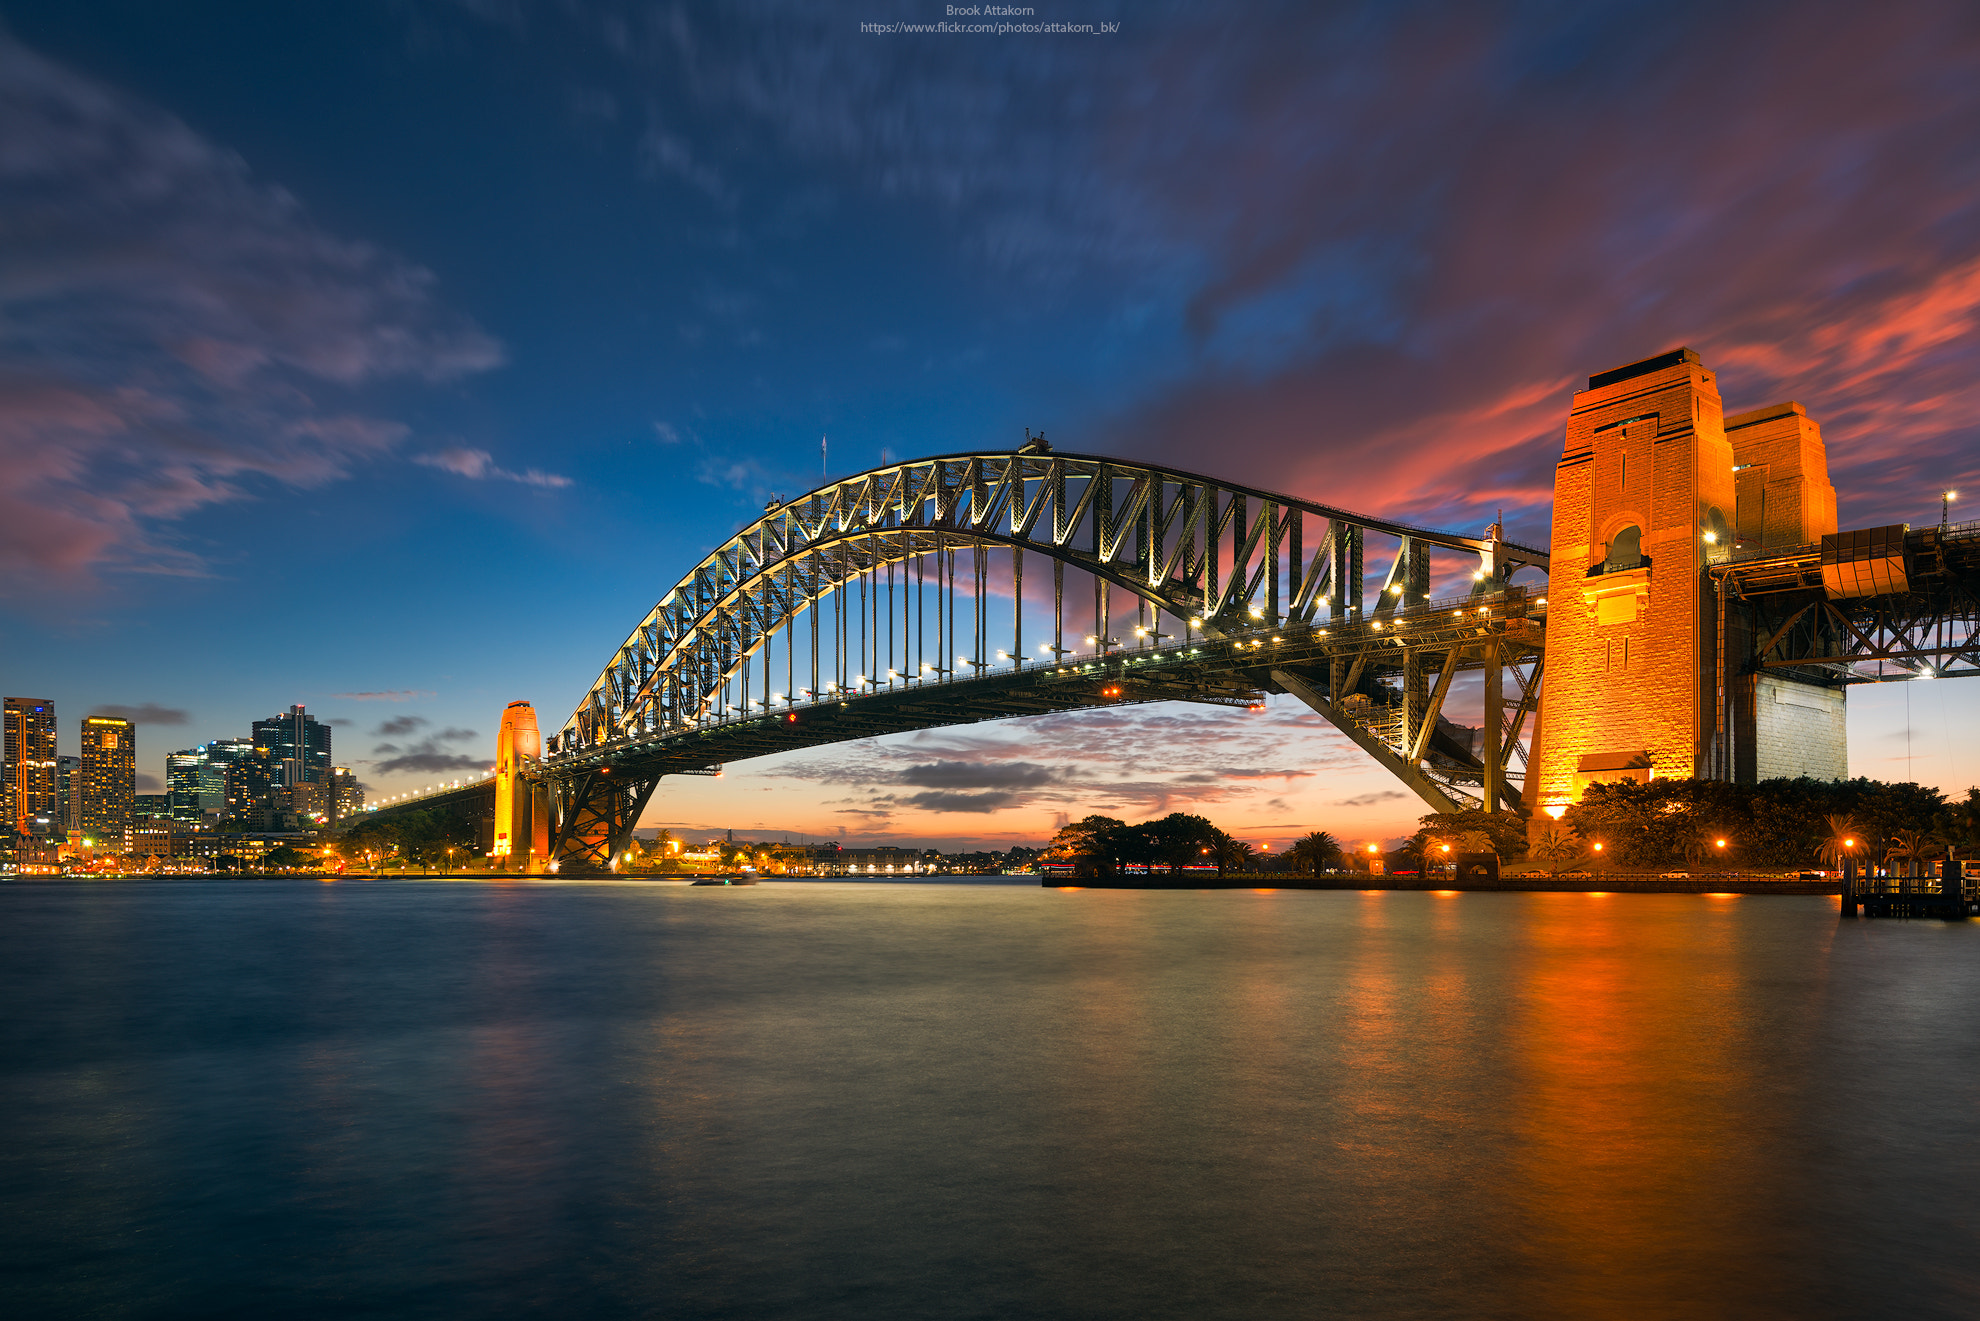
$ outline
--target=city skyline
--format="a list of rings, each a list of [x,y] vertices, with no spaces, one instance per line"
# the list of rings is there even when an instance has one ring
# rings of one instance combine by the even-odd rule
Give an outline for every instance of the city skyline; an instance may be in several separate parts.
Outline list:
[[[1149,458],[1476,534],[1503,506],[1509,534],[1544,545],[1550,473],[1575,378],[1688,341],[1726,371],[1729,410],[1798,399],[1824,426],[1845,527],[1937,520],[1940,489],[1974,485],[1980,210],[1970,168],[1972,34],[1951,7],[1817,18],[1787,5],[1709,12],[1711,40],[1679,61],[1658,56],[1688,22],[1680,5],[1648,32],[1624,14],[1475,31],[1402,8],[1388,16],[1288,11],[1257,32],[1181,8],[1117,13],[1123,33],[1075,47],[882,42],[821,11],[771,6],[618,31],[606,10],[360,4],[329,15],[0,4],[8,120],[28,141],[8,182],[39,219],[23,243],[49,280],[7,295],[45,334],[8,340],[0,425],[10,469],[0,687],[137,724],[140,791],[162,790],[166,752],[231,736],[296,703],[326,718],[377,795],[486,767],[503,705],[521,697],[558,723],[653,599],[775,496],[839,475],[891,458],[1018,442],[1027,426],[1065,448]],[[1421,809],[1320,721],[1279,699],[1255,715],[1163,707],[931,733],[735,766],[720,780],[668,781],[648,822],[957,845],[1038,841],[1062,815],[1202,809],[1252,836],[1400,833]],[[1897,685],[1851,694],[1850,771],[1962,791],[1980,772],[1951,736],[1980,716],[1961,685]],[[1191,781],[1211,754],[1255,777]],[[1459,101],[1474,136],[1444,140]],[[1186,51],[1191,80],[1161,80]]]

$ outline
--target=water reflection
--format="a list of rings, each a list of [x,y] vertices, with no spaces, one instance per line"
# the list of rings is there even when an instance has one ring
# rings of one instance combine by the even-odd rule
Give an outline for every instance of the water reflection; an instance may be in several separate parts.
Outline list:
[[[0,1095],[15,1128],[0,1171],[0,1214],[22,1229],[0,1246],[26,1315],[102,1310],[421,1316],[488,1312],[679,1317],[1825,1316],[1971,1314],[1975,1287],[1970,1189],[1980,1169],[1980,1038],[1946,1010],[1975,999],[1974,927],[1837,922],[1832,901],[1702,897],[1259,892],[1168,893],[955,886],[766,885],[739,890],[563,885],[210,885],[0,888]]]

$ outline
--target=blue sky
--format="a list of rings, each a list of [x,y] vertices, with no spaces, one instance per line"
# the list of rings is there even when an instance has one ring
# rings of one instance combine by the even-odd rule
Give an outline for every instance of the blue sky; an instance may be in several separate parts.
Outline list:
[[[1040,18],[1121,24],[1106,37],[876,36],[859,22],[941,17],[931,3],[669,5],[386,0],[323,4],[0,3],[0,456],[0,687],[58,701],[66,750],[78,716],[110,705],[144,710],[140,768],[297,701],[339,724],[336,754],[384,791],[484,762],[502,704],[526,696],[556,725],[649,605],[774,494],[811,484],[825,433],[835,475],[894,456],[1014,444],[1028,426],[1064,447],[1154,458],[1441,526],[1477,529],[1502,505],[1515,533],[1543,543],[1550,473],[1575,378],[1683,342],[1703,352],[1735,409],[1797,397],[1824,423],[1846,526],[1935,519],[1940,487],[1980,487],[1980,19],[1968,4],[1038,5]],[[1035,838],[1062,814],[1196,807],[1263,840],[1315,827],[1371,837],[1406,828],[1417,810],[1308,717],[1278,705],[1231,735],[1169,710],[1100,723],[1000,727],[750,766],[661,795],[655,821],[940,842]],[[1924,717],[1892,692],[1852,695],[1856,769],[1965,787],[1980,696],[1943,684]],[[1136,753],[1201,737],[1263,776],[1208,785]],[[934,810],[971,778],[1008,789],[1008,812]],[[1037,782],[1051,756],[1080,775]]]

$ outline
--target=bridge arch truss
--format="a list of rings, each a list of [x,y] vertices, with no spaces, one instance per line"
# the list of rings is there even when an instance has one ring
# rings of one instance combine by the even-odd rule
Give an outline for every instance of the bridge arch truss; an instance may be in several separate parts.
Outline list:
[[[1546,553],[1500,540],[1420,528],[1170,468],[1034,450],[937,456],[863,472],[773,507],[681,578],[622,643],[549,747],[554,757],[630,737],[647,738],[894,687],[945,683],[1001,666],[1054,663],[1069,655],[1158,646],[1164,639],[1221,636],[1238,629],[1377,620],[1428,602],[1433,551],[1454,552],[1476,563],[1469,585],[1473,597],[1499,591],[1520,567],[1546,568]],[[1050,620],[1027,623],[1025,572],[1030,555],[1052,576]],[[1067,600],[1066,569],[1090,579],[1091,599]],[[1368,555],[1385,549],[1386,570],[1368,601]],[[1009,624],[990,619],[992,595],[1009,595]]]

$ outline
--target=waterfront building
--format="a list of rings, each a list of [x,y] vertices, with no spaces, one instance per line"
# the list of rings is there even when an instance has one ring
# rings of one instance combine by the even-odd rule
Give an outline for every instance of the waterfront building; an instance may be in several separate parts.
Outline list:
[[[65,836],[69,833],[80,829],[81,758],[75,756],[58,755],[56,759],[57,767],[57,789],[58,801],[56,813],[59,833]]]
[[[331,728],[309,716],[301,705],[292,705],[286,713],[252,723],[252,744],[265,752],[276,773],[275,783],[283,786],[326,783],[331,767]]]
[[[330,817],[332,822],[345,820],[362,812],[365,800],[364,788],[349,767],[334,767],[331,772]]]
[[[166,760],[167,791],[176,795],[189,795],[202,815],[222,816],[226,809],[226,788],[224,767],[214,761],[207,745],[170,753]]]
[[[4,699],[4,769],[0,771],[0,797],[4,798],[6,819],[17,834],[30,834],[30,824],[37,818],[59,819],[55,710],[49,699],[9,697]]]
[[[222,818],[238,828],[263,829],[263,819],[270,808],[278,768],[272,764],[267,748],[257,748],[251,739],[237,738],[215,740],[204,746],[210,764],[220,771],[224,792]]]
[[[88,837],[121,839],[134,814],[136,774],[135,729],[131,721],[120,717],[89,716],[81,722],[80,829]]]

